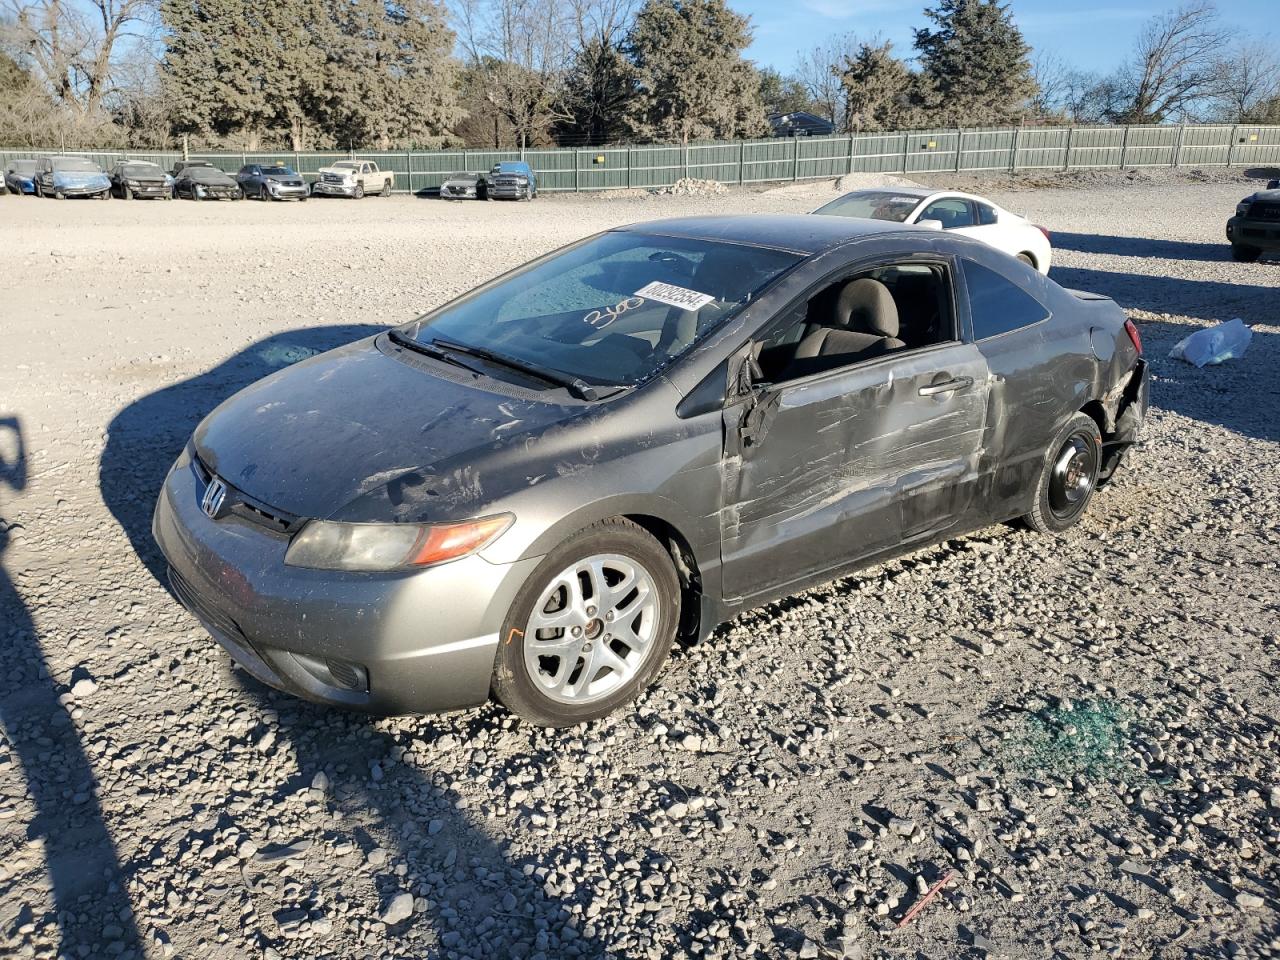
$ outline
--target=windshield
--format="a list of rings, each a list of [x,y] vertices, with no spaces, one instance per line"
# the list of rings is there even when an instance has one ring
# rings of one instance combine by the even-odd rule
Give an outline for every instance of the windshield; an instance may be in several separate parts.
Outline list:
[[[163,177],[164,174],[160,167],[150,164],[128,164],[123,167],[124,175],[128,177]]]
[[[359,164],[355,162],[347,161],[339,161],[331,164],[331,169],[354,169],[358,168]]]
[[[743,307],[766,286],[803,258],[791,253],[732,244],[621,231],[599,235],[447,306],[423,319],[410,332],[421,344],[439,340],[487,350],[538,368],[595,384],[632,385],[654,374]]]
[[[477,175],[473,173],[463,172],[456,172],[451,174],[446,178],[449,180],[474,180],[479,179]]]
[[[33,160],[19,160],[11,163],[9,167],[10,171],[17,174],[24,175],[34,173],[37,168],[37,162]]]
[[[498,173],[526,174],[530,171],[526,165],[519,163],[499,163],[494,166],[491,172]]]
[[[890,191],[859,191],[841,197],[813,212],[818,214],[903,222],[921,201],[921,197],[895,193]]]
[[[60,172],[93,173],[101,173],[100,169],[91,161],[78,158],[60,158],[54,160],[52,164],[52,170]]]
[[[266,176],[287,176],[291,177],[296,176],[295,172],[290,168],[283,166],[275,166],[271,167],[262,167],[262,174]]]
[[[227,178],[226,174],[217,167],[189,167],[185,172],[190,179],[204,181],[216,182]]]

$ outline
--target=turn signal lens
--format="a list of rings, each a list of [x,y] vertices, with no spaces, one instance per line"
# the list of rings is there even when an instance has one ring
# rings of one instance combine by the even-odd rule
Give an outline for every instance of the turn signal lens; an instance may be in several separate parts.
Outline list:
[[[423,528],[425,534],[417,553],[411,563],[418,566],[437,564],[458,558],[479,550],[504,532],[513,520],[509,513],[477,520],[454,524],[435,525]]]
[[[510,526],[513,518],[509,513],[460,523],[423,525],[401,524],[347,523],[312,520],[293,537],[284,560],[288,565],[320,569],[359,571],[386,571],[411,567],[423,567],[455,560],[479,550],[495,539]]]
[[[1124,326],[1126,331],[1138,354],[1141,356],[1143,352],[1142,344],[1140,334],[1136,325],[1131,319],[1126,319]]]

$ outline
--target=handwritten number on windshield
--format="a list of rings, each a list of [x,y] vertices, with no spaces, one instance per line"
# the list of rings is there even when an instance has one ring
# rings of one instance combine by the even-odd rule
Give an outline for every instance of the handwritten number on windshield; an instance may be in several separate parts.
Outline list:
[[[620,315],[628,311],[643,306],[645,302],[644,298],[633,296],[619,302],[613,306],[591,311],[582,318],[584,322],[598,329],[604,328],[615,321]]]

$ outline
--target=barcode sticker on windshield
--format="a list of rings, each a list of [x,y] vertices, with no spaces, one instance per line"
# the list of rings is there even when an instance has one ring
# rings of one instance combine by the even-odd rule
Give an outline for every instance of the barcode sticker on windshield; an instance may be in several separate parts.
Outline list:
[[[681,308],[687,311],[696,311],[715,300],[714,296],[671,284],[655,281],[634,292],[636,296]]]

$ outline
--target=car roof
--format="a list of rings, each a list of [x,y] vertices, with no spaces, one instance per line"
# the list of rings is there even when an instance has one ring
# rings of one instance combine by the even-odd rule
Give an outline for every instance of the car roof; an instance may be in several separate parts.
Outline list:
[[[768,247],[809,255],[813,255],[860,238],[895,233],[914,232],[920,229],[895,222],[832,216],[816,216],[809,214],[787,215],[732,215],[674,218],[635,224],[618,228],[622,230],[693,239],[701,239]]]

